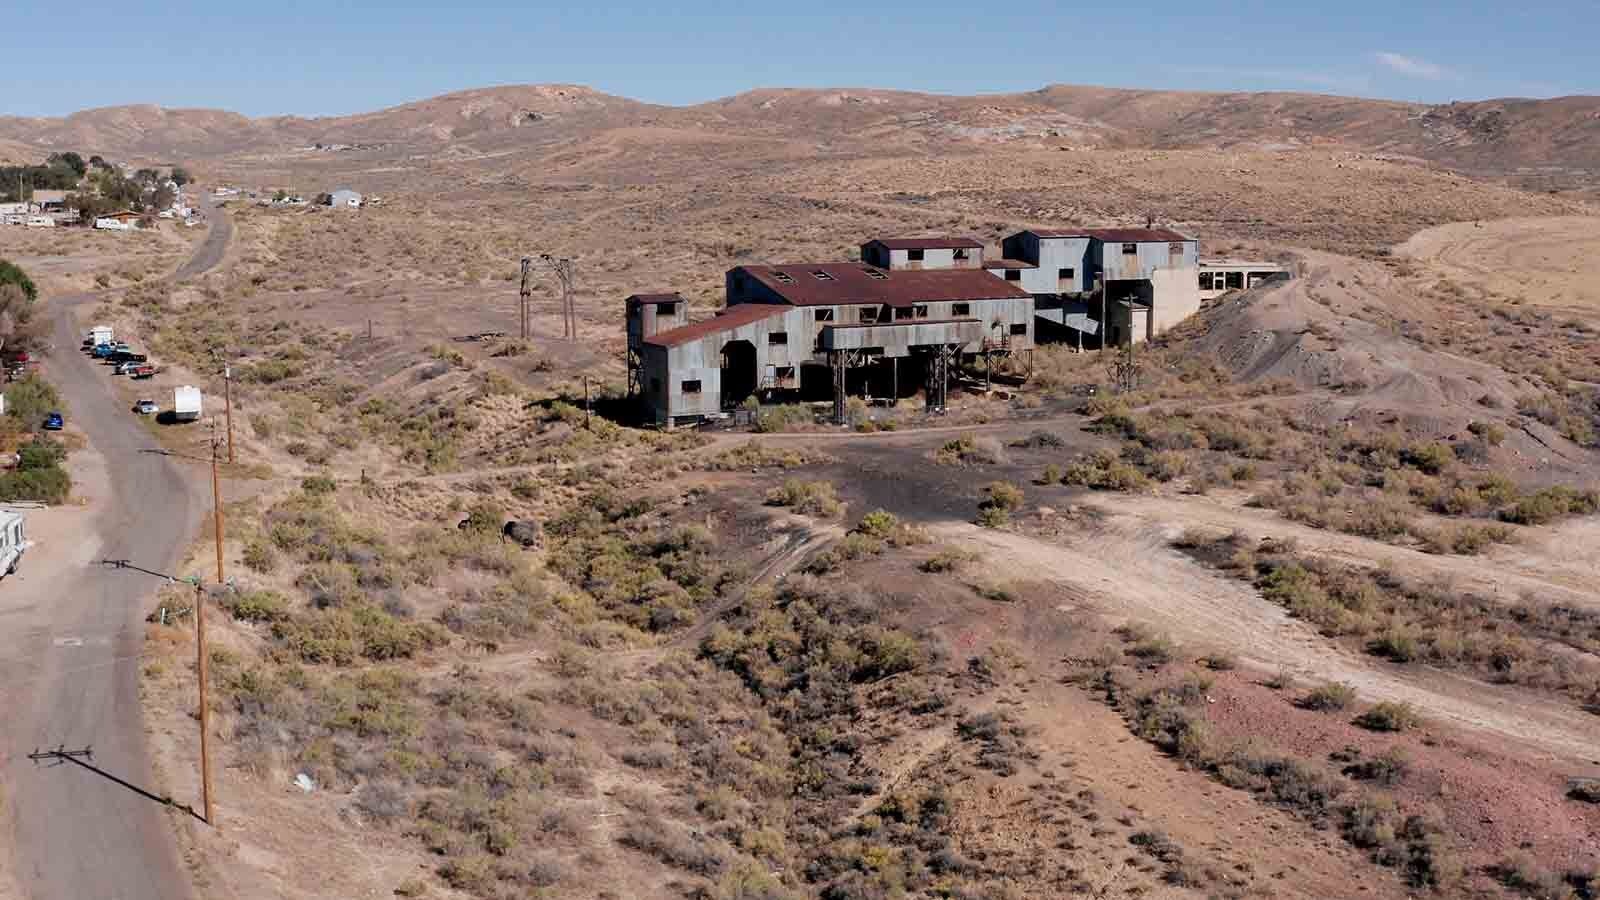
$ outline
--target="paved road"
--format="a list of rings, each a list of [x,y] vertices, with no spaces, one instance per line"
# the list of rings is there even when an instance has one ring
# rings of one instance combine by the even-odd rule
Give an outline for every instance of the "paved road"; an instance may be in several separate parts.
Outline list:
[[[93,745],[95,765],[135,785],[150,785],[151,779],[139,699],[139,659],[143,618],[159,580],[135,572],[104,569],[92,560],[122,557],[157,571],[172,571],[210,502],[199,468],[146,450],[155,442],[110,390],[104,368],[76,351],[82,334],[74,312],[96,301],[92,294],[50,300],[55,350],[46,363],[74,422],[83,429],[108,474],[76,532],[55,536],[67,546],[40,547],[22,562],[24,577],[0,583],[0,710],[6,720],[0,731],[4,760],[1,801],[14,834],[15,880],[30,900],[181,900],[193,894],[177,857],[164,807],[94,773],[72,765],[41,767],[26,759],[34,747]],[[214,213],[211,233],[177,277],[198,274],[221,260],[231,236],[231,223]]]

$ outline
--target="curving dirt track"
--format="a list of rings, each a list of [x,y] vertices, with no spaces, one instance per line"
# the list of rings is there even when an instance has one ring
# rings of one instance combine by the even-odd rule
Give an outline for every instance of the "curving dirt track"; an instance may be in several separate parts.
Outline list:
[[[1286,668],[1305,681],[1348,681],[1367,701],[1408,701],[1433,719],[1494,734],[1542,754],[1585,763],[1592,759],[1600,726],[1593,716],[1569,705],[1435,670],[1397,667],[1342,649],[1258,594],[1249,584],[1200,565],[1170,546],[1190,526],[1239,529],[1250,535],[1294,536],[1351,560],[1382,561],[1370,542],[1317,531],[1202,499],[1118,498],[1099,530],[1064,543],[961,523],[941,524],[932,529],[953,543],[982,548],[992,578],[1024,578],[1056,584],[1080,605],[1115,618],[1146,623],[1193,647],[1227,649],[1250,666],[1268,671]],[[1395,554],[1422,554],[1389,547]]]
[[[1593,313],[1600,310],[1600,217],[1555,217],[1456,223],[1424,230],[1397,247],[1394,254],[1421,262],[1465,287],[1518,298],[1537,306]]]

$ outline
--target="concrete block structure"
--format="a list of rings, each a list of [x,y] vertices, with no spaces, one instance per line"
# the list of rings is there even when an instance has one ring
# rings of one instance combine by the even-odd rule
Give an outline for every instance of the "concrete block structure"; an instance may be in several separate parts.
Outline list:
[[[649,421],[660,426],[719,416],[759,393],[812,390],[833,397],[836,417],[843,418],[846,397],[853,392],[899,398],[906,388],[925,387],[930,406],[943,406],[951,373],[964,359],[1026,353],[1033,349],[1033,297],[977,268],[889,269],[862,263],[805,263],[788,265],[735,267],[725,274],[726,308],[713,318],[663,329],[662,309],[675,295],[635,295],[628,300],[629,377]]]
[[[1167,228],[1096,228],[1067,230],[1028,229],[1006,237],[995,254],[969,236],[877,238],[861,244],[861,261],[738,266],[725,272],[725,308],[712,318],[690,323],[685,300],[677,294],[637,294],[627,298],[629,385],[650,422],[664,426],[723,415],[756,394],[786,391],[830,393],[842,421],[846,395],[855,392],[900,398],[903,387],[925,387],[929,405],[942,407],[951,371],[964,361],[1031,352],[1043,333],[1079,344],[1118,345],[1148,340],[1198,311],[1207,281],[1200,268],[1198,240]]]
[[[1198,286],[1201,298],[1206,300],[1213,299],[1229,292],[1247,290],[1266,282],[1288,276],[1288,268],[1280,264],[1263,261],[1228,259],[1205,259],[1198,262]]]

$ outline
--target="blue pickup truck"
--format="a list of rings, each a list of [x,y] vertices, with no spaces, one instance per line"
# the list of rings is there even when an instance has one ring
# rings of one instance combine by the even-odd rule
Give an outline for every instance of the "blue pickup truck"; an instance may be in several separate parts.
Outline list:
[[[60,412],[52,411],[46,418],[43,424],[44,430],[59,431],[64,428],[64,418]]]

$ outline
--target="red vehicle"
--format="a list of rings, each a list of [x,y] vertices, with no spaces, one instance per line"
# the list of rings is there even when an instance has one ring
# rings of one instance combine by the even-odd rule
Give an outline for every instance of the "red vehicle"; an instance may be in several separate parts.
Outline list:
[[[142,365],[133,369],[129,374],[132,379],[147,379],[153,377],[157,371],[155,367],[150,365]]]

